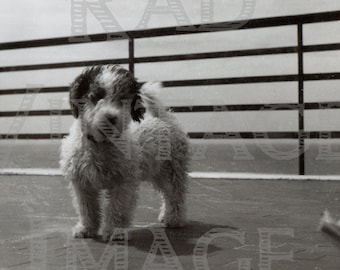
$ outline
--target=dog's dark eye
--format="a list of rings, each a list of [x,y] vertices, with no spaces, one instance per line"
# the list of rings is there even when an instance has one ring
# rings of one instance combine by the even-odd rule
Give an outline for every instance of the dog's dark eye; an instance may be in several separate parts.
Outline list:
[[[96,89],[97,90],[90,92],[92,93],[89,93],[88,97],[91,101],[92,102],[95,104],[100,100],[104,98],[106,94],[105,90],[101,88],[100,88]]]

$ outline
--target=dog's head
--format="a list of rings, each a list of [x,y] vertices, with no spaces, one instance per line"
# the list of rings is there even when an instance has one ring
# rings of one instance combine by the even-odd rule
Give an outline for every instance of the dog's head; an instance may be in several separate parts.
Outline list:
[[[86,68],[75,80],[71,85],[70,90],[70,104],[72,113],[75,118],[80,118],[83,130],[88,137],[98,142],[103,141],[111,137],[119,137],[131,118],[136,121],[140,121],[143,117],[145,109],[140,102],[139,90],[141,86],[129,71],[117,65],[106,65],[104,66],[95,66],[90,68]]]

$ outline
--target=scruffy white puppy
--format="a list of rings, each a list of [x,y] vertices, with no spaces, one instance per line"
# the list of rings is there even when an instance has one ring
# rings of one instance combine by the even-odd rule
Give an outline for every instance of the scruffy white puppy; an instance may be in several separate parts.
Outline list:
[[[70,88],[70,103],[72,112],[75,119],[68,136],[62,141],[60,165],[64,175],[70,181],[75,207],[79,216],[79,221],[72,231],[76,238],[95,237],[102,225],[103,240],[107,241],[111,239],[116,228],[125,228],[131,225],[134,209],[136,205],[138,186],[140,182],[145,180],[150,181],[156,190],[160,191],[163,201],[159,218],[168,227],[179,227],[185,224],[185,196],[187,188],[188,142],[187,136],[179,127],[171,113],[166,110],[158,100],[156,93],[161,86],[157,84],[147,83],[143,85],[137,82],[130,72],[117,65],[88,67],[75,79]]]

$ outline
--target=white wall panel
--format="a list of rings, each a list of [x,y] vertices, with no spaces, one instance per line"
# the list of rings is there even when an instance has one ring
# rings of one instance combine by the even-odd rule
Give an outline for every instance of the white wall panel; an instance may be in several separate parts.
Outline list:
[[[142,39],[137,39],[135,42],[135,54],[137,57],[176,54],[183,54],[205,52],[207,52],[253,49],[258,48],[269,48],[276,47],[293,46],[297,44],[296,26],[286,26],[284,27],[263,28],[237,31],[215,32],[202,33],[191,35],[185,35],[161,37]]]
[[[231,85],[199,86],[163,88],[160,94],[161,98],[165,105],[170,106],[206,105],[249,104],[287,103],[296,103],[298,99],[298,87],[296,82],[286,82],[284,83],[269,83],[249,84]]]
[[[262,132],[271,131],[275,132],[286,131],[298,131],[298,113],[295,111],[275,111],[271,112],[265,111],[253,111],[251,112],[219,112],[197,113],[176,113],[176,116],[184,129],[188,132]]]
[[[90,43],[70,45],[55,46],[32,48],[22,49],[18,49],[7,51],[0,51],[0,60],[1,66],[7,66],[26,65],[50,63],[71,62],[76,61],[97,60],[101,59],[128,58],[128,41],[114,41]]]
[[[69,109],[68,96],[68,92],[62,93],[41,93],[35,94],[33,98],[34,100],[31,107],[28,109],[33,110],[43,110],[56,109],[51,107],[51,102],[55,103],[55,102],[60,104],[59,109]],[[26,94],[17,94],[13,95],[0,95],[0,111],[18,111],[22,102],[25,98]]]
[[[340,24],[339,20],[334,22],[317,23],[313,23],[304,25],[303,29],[304,31],[304,44],[306,45],[317,44],[338,43],[340,42],[340,34],[339,36],[340,28]]]
[[[135,69],[137,77],[142,80],[151,80],[155,81],[195,79],[208,78],[233,77],[254,76],[272,75],[297,74],[297,54],[286,54],[284,55],[271,55],[247,57],[225,58],[197,60],[169,62],[137,64]]]
[[[305,112],[305,130],[310,131],[340,131],[340,109],[333,109],[331,110],[309,110]]]
[[[21,122],[23,124],[18,127],[20,128],[12,129],[14,121],[20,121],[15,117],[0,117],[0,134],[8,134],[27,133],[31,134],[40,133],[67,133],[73,121],[73,116],[63,116],[53,117],[53,120],[51,116],[28,116],[23,118],[25,119]],[[55,126],[56,123],[60,124],[60,128],[56,129]],[[53,122],[53,129],[51,126],[52,120]]]

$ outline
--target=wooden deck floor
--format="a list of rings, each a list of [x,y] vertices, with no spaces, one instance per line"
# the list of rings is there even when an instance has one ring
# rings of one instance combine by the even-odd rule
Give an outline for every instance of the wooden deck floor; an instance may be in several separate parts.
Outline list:
[[[67,183],[60,177],[22,176],[0,176],[0,269],[157,269],[166,269],[172,265],[177,269],[216,269],[231,270],[235,269],[312,270],[340,270],[340,244],[330,237],[317,230],[320,213],[327,208],[334,214],[340,214],[340,182],[304,181],[237,181],[198,179],[190,180],[190,192],[188,196],[188,216],[190,220],[188,226],[182,229],[171,230],[165,229],[157,221],[158,210],[160,202],[158,195],[146,184],[142,184],[140,192],[140,200],[133,227],[129,232],[129,242],[120,241],[115,245],[107,245],[99,240],[76,240],[71,237],[71,229],[77,220],[67,188]],[[270,269],[268,258],[277,254],[282,260],[272,260]]]

